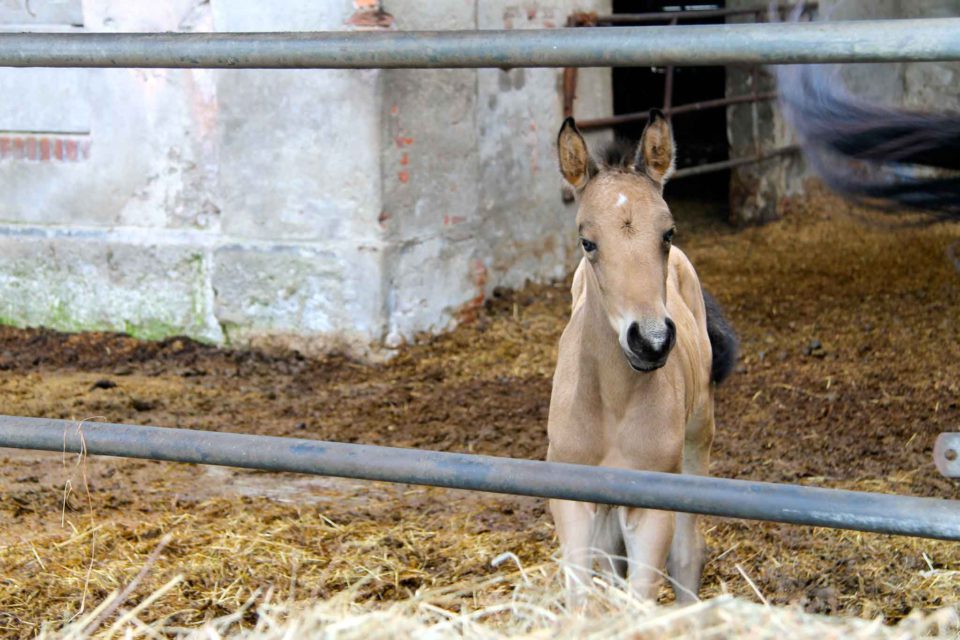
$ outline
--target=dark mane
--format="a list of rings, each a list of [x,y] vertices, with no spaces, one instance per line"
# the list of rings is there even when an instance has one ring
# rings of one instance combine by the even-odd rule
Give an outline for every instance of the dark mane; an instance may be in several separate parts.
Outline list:
[[[604,147],[601,152],[600,165],[601,169],[628,172],[633,170],[633,161],[637,143],[623,138],[618,138]]]

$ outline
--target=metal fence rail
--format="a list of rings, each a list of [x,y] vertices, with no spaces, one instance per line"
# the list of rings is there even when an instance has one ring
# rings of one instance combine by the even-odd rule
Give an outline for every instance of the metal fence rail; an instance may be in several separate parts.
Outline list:
[[[837,22],[659,26],[589,29],[392,32],[249,33],[84,33],[78,34],[30,33],[0,34],[0,66],[32,67],[289,68],[398,68],[561,67],[668,65],[699,65],[960,60],[960,18]]]
[[[74,452],[344,477],[662,509],[704,514],[960,541],[960,501],[910,497],[580,465],[289,438],[167,428],[0,416],[0,447]]]

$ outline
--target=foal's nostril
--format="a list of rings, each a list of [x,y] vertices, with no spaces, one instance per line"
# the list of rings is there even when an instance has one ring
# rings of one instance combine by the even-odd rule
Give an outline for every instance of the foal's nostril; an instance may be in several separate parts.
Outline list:
[[[664,342],[662,351],[665,353],[670,351],[675,344],[676,334],[676,327],[672,319],[666,317],[665,322],[667,329],[667,338]]]
[[[646,346],[645,342],[641,336],[638,323],[634,322],[628,327],[627,336],[627,344],[630,350],[638,354],[642,353]]]

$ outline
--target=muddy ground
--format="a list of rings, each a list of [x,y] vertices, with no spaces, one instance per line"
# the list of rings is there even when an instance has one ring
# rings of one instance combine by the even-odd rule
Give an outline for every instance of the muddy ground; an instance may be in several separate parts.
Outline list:
[[[0,635],[32,638],[43,624],[57,626],[131,581],[166,532],[173,539],[130,599],[133,603],[172,580],[179,580],[138,615],[174,627],[192,626],[264,596],[307,601],[352,586],[360,599],[391,599],[436,585],[473,581],[504,570],[490,567],[490,559],[511,550],[529,567],[549,560],[557,546],[542,500],[127,460],[0,450]],[[679,245],[690,254],[705,284],[725,306],[743,341],[740,369],[717,394],[718,431],[711,471],[718,476],[960,499],[960,484],[939,477],[930,460],[936,434],[960,428],[960,273],[949,253],[960,241],[960,224],[903,225],[823,197],[796,206],[784,220],[761,228],[734,231],[701,205],[675,203]],[[366,365],[338,356],[319,358],[213,349],[181,338],[149,344],[118,335],[62,335],[46,331],[0,328],[0,411],[6,414],[109,421],[290,436],[540,459],[546,454],[545,428],[555,347],[570,303],[566,282],[495,294],[475,323],[405,348],[388,364]],[[914,608],[929,609],[957,602],[960,591],[960,548],[955,544],[773,524],[708,519],[710,554],[703,595],[731,592],[776,603],[796,603],[810,611],[899,619]]]

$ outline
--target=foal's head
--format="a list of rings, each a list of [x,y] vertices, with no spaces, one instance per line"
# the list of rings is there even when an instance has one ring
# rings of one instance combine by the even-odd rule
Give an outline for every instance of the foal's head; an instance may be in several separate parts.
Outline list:
[[[664,365],[675,342],[675,325],[667,313],[666,300],[667,262],[674,232],[674,220],[662,196],[663,185],[674,169],[674,145],[670,125],[659,111],[654,110],[636,149],[616,165],[601,166],[594,161],[572,118],[566,119],[559,133],[558,146],[561,171],[565,179],[579,193],[579,207],[576,220],[582,250],[599,286],[599,298],[606,316],[631,367],[638,371],[651,371]]]

